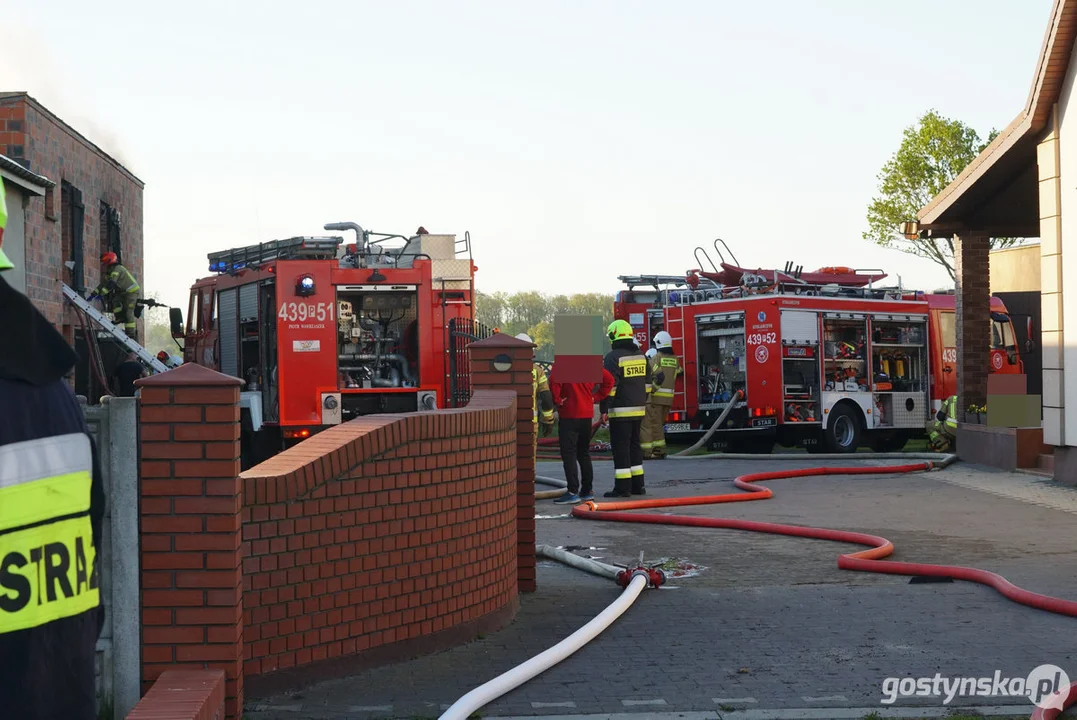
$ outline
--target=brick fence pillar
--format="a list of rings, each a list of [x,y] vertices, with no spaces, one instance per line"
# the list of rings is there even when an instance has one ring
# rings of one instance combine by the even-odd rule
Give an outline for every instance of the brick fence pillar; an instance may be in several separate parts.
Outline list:
[[[240,425],[239,394],[242,381],[191,363],[137,382],[141,390],[139,406],[141,595],[142,643],[142,692],[147,692],[157,678],[168,669],[219,669],[225,671],[227,719],[239,719],[243,710],[243,655],[241,538]]]
[[[497,332],[492,337],[470,344],[471,389],[517,390],[517,532],[518,554],[518,589],[522,592],[533,592],[537,589],[536,578],[535,493],[535,465],[534,444],[536,428],[534,422],[532,376],[534,345]]]
[[[969,405],[986,405],[990,355],[990,319],[989,238],[972,235],[956,238],[954,245],[956,290],[955,294],[956,316],[958,420],[962,420]]]

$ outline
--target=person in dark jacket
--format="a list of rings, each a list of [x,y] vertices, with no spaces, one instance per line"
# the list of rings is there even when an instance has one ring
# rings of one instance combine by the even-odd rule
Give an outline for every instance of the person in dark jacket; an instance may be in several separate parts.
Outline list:
[[[105,501],[97,453],[80,405],[64,378],[77,358],[60,334],[26,297],[7,284],[0,272],[0,511],[0,566],[0,717],[24,720],[96,720],[95,679],[95,647],[104,619],[100,596],[98,561]],[[0,271],[13,268],[2,247],[5,214],[0,184]]]
[[[608,335],[612,343],[612,350],[604,357],[604,367],[615,378],[615,384],[608,397],[600,403],[604,422],[608,419],[614,464],[615,487],[603,496],[610,498],[619,498],[645,494],[643,454],[640,442],[640,429],[651,387],[651,369],[648,361],[635,342],[632,327],[625,320],[615,320],[608,328]]]
[[[136,392],[135,382],[145,376],[145,368],[135,353],[129,353],[126,357],[124,362],[117,365],[112,375],[116,381],[116,395],[120,397],[134,397]]]
[[[557,504],[573,504],[593,499],[593,468],[590,456],[590,446],[595,403],[604,400],[613,388],[614,379],[607,369],[603,369],[601,383],[597,389],[593,383],[561,383],[551,380],[550,389],[558,416],[558,431],[560,450],[567,482],[567,492],[553,501]],[[557,377],[556,363],[550,377]]]

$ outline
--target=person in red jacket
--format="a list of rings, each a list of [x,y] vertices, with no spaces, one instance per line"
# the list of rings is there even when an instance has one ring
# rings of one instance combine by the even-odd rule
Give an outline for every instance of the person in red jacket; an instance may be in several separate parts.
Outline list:
[[[568,487],[564,495],[553,501],[558,504],[573,504],[593,499],[593,468],[589,452],[595,403],[600,402],[608,396],[616,381],[609,371],[603,369],[602,383],[597,387],[589,383],[560,383],[551,381],[550,388],[558,415],[558,432],[561,455]],[[555,364],[551,377],[557,377]]]

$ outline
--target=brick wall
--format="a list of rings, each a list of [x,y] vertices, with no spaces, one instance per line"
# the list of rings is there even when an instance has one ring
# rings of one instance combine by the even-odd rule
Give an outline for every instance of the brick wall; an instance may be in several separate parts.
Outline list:
[[[39,309],[72,340],[73,333],[71,313],[65,311],[59,282],[72,283],[70,273],[64,265],[62,220],[61,187],[65,180],[81,191],[84,208],[83,235],[83,283],[88,288],[96,287],[99,279],[101,247],[101,202],[121,212],[120,233],[123,261],[142,284],[143,276],[143,183],[115,160],[26,94],[0,94],[0,153],[25,165],[30,170],[55,182],[56,186],[43,197],[32,197],[26,209],[26,293]]]
[[[956,311],[957,335],[957,387],[959,420],[970,404],[982,405],[986,403],[987,387],[990,364],[990,339],[985,330],[990,325],[990,287],[989,242],[987,237],[969,236],[955,239]]]
[[[126,720],[223,720],[225,716],[225,674],[220,671],[203,671],[174,670],[163,673],[149,691],[132,711],[126,716]]]
[[[507,335],[497,333],[492,336],[469,346],[471,385],[473,389],[511,388],[516,394],[517,421],[516,446],[517,556],[519,591],[532,593],[537,589],[536,570],[535,483],[536,466],[535,447],[537,429],[534,422],[533,356],[535,346]],[[495,359],[501,359],[502,365],[495,364]]]
[[[324,431],[246,473],[239,474],[239,381],[191,363],[140,381],[140,488],[143,673],[144,692],[169,669],[219,669],[225,671],[227,717],[238,718],[253,680],[272,692],[312,671],[318,677],[449,647],[508,624],[518,608],[520,547],[530,548],[524,567],[534,568],[533,470],[523,476],[530,489],[527,506],[520,512],[521,488],[517,465],[525,437],[533,433],[530,410],[517,411],[516,399],[530,393],[530,375],[518,370],[531,362],[528,355],[493,389],[477,389],[468,407],[427,413],[370,416]],[[518,524],[530,538],[518,544]]]
[[[478,391],[467,408],[423,414],[371,416],[329,429],[243,474],[243,550],[245,673],[248,677],[355,654],[392,644],[420,640],[494,615],[516,604],[516,407],[512,393]]]
[[[224,670],[227,717],[240,718],[243,705],[243,655],[241,534],[242,485],[239,479],[239,380],[193,364],[139,381],[140,475],[142,676],[144,693],[169,669]]]

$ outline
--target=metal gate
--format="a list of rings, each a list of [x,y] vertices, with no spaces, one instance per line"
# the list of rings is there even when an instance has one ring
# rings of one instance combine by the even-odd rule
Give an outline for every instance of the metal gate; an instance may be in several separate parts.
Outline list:
[[[470,343],[490,337],[494,332],[482,323],[465,318],[451,318],[447,326],[448,379],[448,391],[447,406],[453,408],[465,407],[470,401],[471,397],[470,368],[470,355],[467,348]]]

